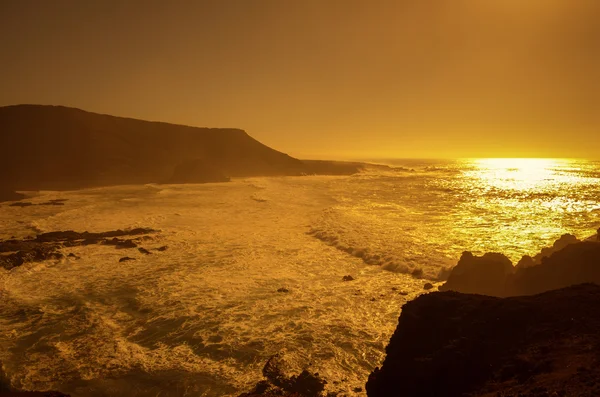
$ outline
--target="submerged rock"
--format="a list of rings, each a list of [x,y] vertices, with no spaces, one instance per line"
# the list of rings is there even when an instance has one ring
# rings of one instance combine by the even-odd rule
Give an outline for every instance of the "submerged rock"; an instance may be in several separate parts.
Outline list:
[[[277,292],[282,293],[289,293],[290,291],[290,290],[284,287],[282,287],[278,289]]]
[[[533,296],[501,298],[452,292],[435,292],[423,295],[403,306],[397,327],[386,349],[386,357],[381,368],[375,369],[369,377],[366,387],[369,397],[401,396],[405,397],[517,396],[540,396],[544,395],[593,396],[600,394],[600,285],[584,284]]]
[[[30,202],[18,202],[8,205],[11,207],[26,207],[33,206],[34,204]]]
[[[355,279],[350,275],[345,275],[344,277],[343,275],[342,281],[354,281]]]
[[[51,201],[40,203],[37,205],[44,206],[63,206],[65,205],[64,202],[51,200]]]
[[[139,247],[138,250],[141,253],[146,255],[150,255],[152,253],[146,249],[142,247]]]
[[[131,240],[121,239],[119,239],[115,237],[109,240],[105,240],[103,244],[109,245],[113,245],[118,249],[125,249],[136,248],[137,244]]]
[[[145,228],[138,228],[129,230],[118,230],[99,233],[80,232],[70,231],[58,231],[39,234],[35,238],[0,240],[0,266],[8,270],[28,262],[38,262],[46,260],[56,260],[61,259],[65,256],[61,253],[61,249],[66,247],[83,246],[93,244],[104,244],[113,245],[117,248],[134,248],[138,245],[131,240],[117,238],[124,236],[137,236],[157,232],[156,230]],[[74,254],[69,254],[69,258],[75,258],[80,259]]]
[[[132,261],[136,260],[135,258],[127,257],[123,257],[119,259],[120,264],[121,262]]]

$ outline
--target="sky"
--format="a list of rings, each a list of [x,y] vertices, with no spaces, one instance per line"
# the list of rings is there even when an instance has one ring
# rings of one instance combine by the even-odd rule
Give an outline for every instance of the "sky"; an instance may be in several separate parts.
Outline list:
[[[172,0],[89,1],[73,0],[0,0],[0,106],[24,103],[64,105],[107,114],[197,126],[241,128],[265,144],[294,156],[313,158],[365,159],[370,158],[541,157],[576,157],[600,159],[600,0],[581,0]]]

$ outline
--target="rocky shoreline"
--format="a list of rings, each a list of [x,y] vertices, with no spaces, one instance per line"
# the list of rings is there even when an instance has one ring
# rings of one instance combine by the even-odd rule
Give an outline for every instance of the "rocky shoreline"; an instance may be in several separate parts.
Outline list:
[[[66,255],[61,251],[66,248],[96,244],[100,244],[113,246],[117,249],[132,249],[137,248],[139,252],[146,255],[151,253],[147,249],[138,246],[142,241],[151,238],[150,235],[159,231],[148,228],[136,228],[128,230],[117,230],[97,233],[68,231],[62,231],[43,233],[31,238],[19,239],[0,240],[0,267],[10,270],[29,262],[39,262],[47,260],[60,260],[66,256],[71,258],[79,259],[73,252]],[[157,247],[156,251],[164,251],[167,247]]]
[[[390,396],[423,397],[445,396],[524,397],[587,396],[592,397],[600,395],[600,242],[597,235],[582,241],[570,235],[564,235],[551,247],[532,257],[524,257],[515,267],[503,254],[491,253],[480,256],[465,252],[456,266],[451,270],[447,282],[439,287],[440,291],[425,293],[403,306],[397,327],[386,349],[386,357],[381,367],[372,372],[365,386],[369,397]],[[43,233],[31,238],[0,241],[0,266],[9,270],[26,262],[63,258],[67,248],[92,244],[108,245],[127,250],[137,249],[143,256],[167,249],[162,247],[148,249],[138,246],[160,231],[146,228],[95,233],[68,231]],[[299,397],[333,397],[341,394],[326,391],[327,381],[306,369],[299,374],[291,375],[285,372],[285,359],[277,355],[269,359],[263,369],[264,380],[240,397],[276,396]],[[65,396],[57,392],[13,392],[2,394],[0,389],[0,396]],[[362,393],[363,389],[357,388],[354,393]],[[136,259],[124,256],[123,261]]]
[[[447,282],[438,288],[442,291],[424,294],[403,306],[397,327],[386,349],[386,358],[382,366],[372,372],[366,384],[368,397],[459,397],[463,396],[514,397],[600,396],[600,244],[597,235],[581,241],[571,235],[565,235],[534,257],[525,257],[515,266],[503,254],[489,253],[479,257],[466,251],[451,272]],[[293,378],[274,371],[289,383],[273,381],[272,360],[263,369],[264,379],[250,392],[238,397],[276,396],[299,397],[334,396],[338,394],[303,387],[302,381],[295,389],[288,385],[308,378],[315,384],[327,384],[324,380],[306,370]]]

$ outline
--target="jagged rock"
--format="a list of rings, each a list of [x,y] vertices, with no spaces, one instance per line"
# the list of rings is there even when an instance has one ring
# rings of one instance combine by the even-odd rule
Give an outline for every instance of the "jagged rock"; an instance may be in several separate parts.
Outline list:
[[[28,262],[40,262],[46,260],[58,260],[63,258],[63,254],[57,251],[55,247],[45,247],[41,246],[30,250],[23,250],[6,255],[0,255],[0,266],[8,270]]]
[[[574,244],[580,242],[574,235],[570,234],[564,234],[554,242],[552,247],[547,247],[542,249],[541,252],[534,256],[533,260],[535,264],[539,264],[542,262],[543,258],[551,256],[552,254],[561,250],[570,244]]]
[[[65,247],[83,246],[91,244],[98,244],[103,243],[116,246],[118,248],[133,248],[137,246],[134,241],[117,238],[123,236],[137,236],[157,232],[156,230],[145,228],[138,228],[130,230],[119,230],[97,233],[66,231],[51,232],[39,234],[35,238],[0,240],[0,266],[8,270],[27,262],[37,262],[47,260],[57,260],[64,257],[60,250]],[[77,257],[70,253],[69,258]]]
[[[397,327],[386,349],[386,357],[381,368],[375,369],[369,377],[366,387],[369,397],[401,396],[405,397],[519,396],[550,396],[555,395],[580,396],[600,395],[600,286],[592,284],[585,284],[532,296],[501,298],[452,292],[436,292],[422,295],[403,306]]]
[[[517,264],[515,268],[515,270],[521,269],[529,267],[535,266],[536,264],[534,260],[531,256],[525,254]]]
[[[135,228],[128,230],[123,230],[119,229],[114,231],[96,233],[86,232],[81,233],[70,230],[66,231],[60,231],[43,233],[35,237],[37,241],[46,242],[59,242],[81,240],[87,240],[94,241],[104,239],[114,238],[126,236],[134,236],[155,233],[159,231],[149,228]]]
[[[582,242],[568,245],[548,257],[543,258],[540,265],[518,269],[511,281],[510,295],[530,295],[578,284],[591,282],[600,284],[600,244],[596,242]]]
[[[327,382],[320,378],[319,373],[311,374],[308,370],[303,370],[300,374],[289,377],[285,374],[282,368],[283,364],[282,355],[276,354],[269,359],[263,368],[263,375],[266,379],[259,382],[251,392],[242,394],[238,397],[278,396],[293,397],[322,397]]]
[[[132,261],[136,260],[135,258],[127,257],[123,257],[119,259],[120,264],[121,262]]]
[[[441,291],[452,290],[468,293],[475,293],[492,295],[497,296],[505,296],[507,279],[515,271],[511,261],[504,254],[494,253],[487,253],[480,257],[475,256],[469,252],[464,252],[461,257],[458,263],[452,270],[446,283],[439,288]]]
[[[342,281],[354,281],[355,279],[350,275],[345,275],[344,277],[343,275]]]
[[[505,256],[498,254],[486,254],[481,257],[476,257],[469,253],[464,253],[456,267],[452,271],[446,283],[439,288],[442,292],[451,290],[466,293],[475,293],[500,297],[520,295],[530,295],[577,284],[589,282],[600,283],[600,243],[591,241],[577,242],[573,243],[571,238],[563,236],[555,246],[562,248],[553,252],[549,257],[542,257],[540,264],[535,264],[532,258],[523,257],[515,268]]]

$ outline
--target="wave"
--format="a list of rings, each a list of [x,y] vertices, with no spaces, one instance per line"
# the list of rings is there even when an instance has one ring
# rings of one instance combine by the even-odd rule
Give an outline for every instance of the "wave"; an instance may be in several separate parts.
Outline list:
[[[361,259],[366,265],[372,265],[381,266],[382,269],[398,273],[407,274],[419,279],[423,278],[427,279],[438,280],[438,275],[434,276],[426,272],[422,266],[407,263],[394,256],[389,254],[373,252],[369,247],[356,247],[349,245],[341,240],[340,236],[324,230],[312,228],[307,234],[331,246],[352,256]]]

